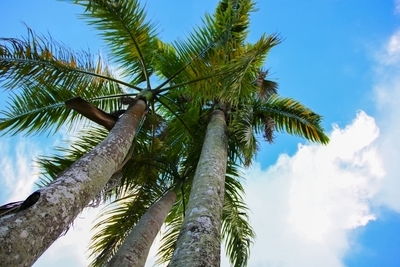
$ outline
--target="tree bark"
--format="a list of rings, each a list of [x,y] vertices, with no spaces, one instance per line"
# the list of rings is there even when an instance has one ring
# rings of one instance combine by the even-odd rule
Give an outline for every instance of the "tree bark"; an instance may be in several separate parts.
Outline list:
[[[109,267],[140,267],[144,266],[151,246],[155,238],[173,205],[176,200],[176,194],[174,191],[170,191],[158,201],[150,207],[148,211],[143,215],[139,221],[126,238],[122,245],[114,256],[107,265]]]
[[[2,266],[31,266],[44,251],[61,235],[66,232],[76,217],[81,211],[101,190],[123,161],[128,152],[133,140],[138,125],[145,112],[146,104],[143,100],[138,100],[118,121],[105,140],[77,161],[48,186],[40,190],[40,198],[33,206],[25,210],[0,218],[0,261]]]
[[[172,259],[169,266],[173,267],[220,266],[220,243],[221,239],[220,235],[222,211],[224,196],[224,190],[227,160],[227,140],[225,114],[221,111],[217,110],[212,113],[211,119],[208,125],[203,145],[202,150],[193,181],[192,188],[183,224]]]

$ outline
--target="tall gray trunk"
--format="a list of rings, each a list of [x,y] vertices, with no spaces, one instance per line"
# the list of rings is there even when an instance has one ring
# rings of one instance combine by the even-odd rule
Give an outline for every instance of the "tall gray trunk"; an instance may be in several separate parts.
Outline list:
[[[224,192],[227,158],[227,146],[226,123],[224,113],[219,110],[213,112],[211,119],[208,125],[202,150],[193,181],[192,188],[183,224],[172,259],[169,265],[178,267],[203,266],[220,266],[220,234]]]
[[[117,169],[126,156],[131,145],[139,122],[144,114],[146,107],[145,101],[137,100],[136,104],[131,107],[118,121],[105,140],[81,158],[55,180],[52,184],[40,190],[40,198],[32,207],[0,218],[0,261],[2,266],[31,266],[41,254],[62,234],[66,232],[76,217],[87,204],[97,195]]]
[[[176,193],[170,190],[167,194],[149,208],[149,209],[142,217],[127,237],[124,242],[115,255],[110,261],[107,266],[112,267],[125,267],[129,266],[134,267],[139,267],[144,266],[151,246],[155,238],[173,205],[176,200]]]

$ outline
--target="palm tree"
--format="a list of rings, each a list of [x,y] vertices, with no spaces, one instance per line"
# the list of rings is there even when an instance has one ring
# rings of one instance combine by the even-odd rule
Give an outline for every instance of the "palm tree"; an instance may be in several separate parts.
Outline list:
[[[12,96],[11,105],[0,121],[0,129],[13,133],[24,131],[29,133],[53,129],[57,130],[62,124],[75,122],[79,117],[71,108],[90,118],[95,118],[111,131],[107,138],[98,146],[74,164],[53,183],[47,187],[40,190],[39,200],[30,209],[6,215],[0,219],[3,226],[0,236],[3,245],[0,251],[0,258],[4,264],[12,265],[16,264],[29,265],[67,229],[77,215],[102,189],[113,174],[120,169],[127,155],[136,131],[147,109],[155,110],[156,103],[164,105],[165,92],[171,89],[206,80],[217,71],[211,68],[206,76],[196,76],[179,83],[173,81],[192,61],[188,61],[181,69],[172,69],[173,75],[156,87],[151,88],[150,77],[154,72],[158,56],[166,54],[170,48],[156,38],[153,27],[146,22],[144,12],[137,1],[76,0],[72,1],[85,7],[88,21],[102,31],[102,36],[109,45],[116,63],[124,68],[123,79],[116,78],[100,58],[96,62],[89,53],[74,53],[50,39],[35,34],[30,30],[26,39],[1,38],[0,53],[0,74],[4,87],[12,89],[20,88],[19,93]],[[125,110],[119,111],[119,99],[128,96],[136,96],[135,100],[130,100]],[[81,96],[92,103],[98,104],[99,109],[84,101]],[[27,242],[18,242],[19,236],[26,236]],[[137,92],[125,92],[123,88],[131,89]],[[77,102],[85,105],[82,111]],[[12,252],[15,257],[7,257]]]
[[[274,36],[268,37],[261,37],[254,45],[244,44],[248,26],[248,16],[253,7],[253,2],[247,0],[227,1],[221,1],[213,18],[209,18],[210,23],[206,26],[213,25],[215,30],[219,28],[227,29],[226,25],[230,25],[229,37],[213,49],[212,53],[202,58],[210,65],[230,62],[230,66],[237,64],[241,67],[232,81],[228,84],[214,83],[214,90],[204,92],[199,96],[197,90],[193,90],[193,95],[207,103],[211,103],[209,120],[200,157],[194,177],[186,214],[170,266],[219,266],[220,260],[220,244],[221,222],[224,199],[224,191],[226,167],[229,157],[236,154],[248,164],[255,152],[255,139],[252,131],[258,131],[261,123],[269,137],[271,130],[284,130],[289,133],[299,135],[315,142],[326,143],[328,139],[320,126],[320,117],[294,100],[269,95],[262,97],[258,91],[274,84],[262,79],[260,86],[255,82],[260,75],[260,68],[267,53],[278,41]],[[192,35],[194,39],[202,33],[207,30],[203,30],[196,34]],[[196,40],[191,40],[187,46],[191,45]]]

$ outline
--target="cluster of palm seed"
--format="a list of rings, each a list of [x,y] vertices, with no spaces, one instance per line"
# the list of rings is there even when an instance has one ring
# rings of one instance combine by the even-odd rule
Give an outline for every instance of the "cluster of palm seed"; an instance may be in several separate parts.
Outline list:
[[[254,234],[249,222],[238,169],[249,165],[257,150],[257,136],[263,135],[271,143],[275,132],[283,131],[301,136],[313,142],[326,143],[328,139],[320,125],[321,117],[294,100],[277,96],[277,84],[267,79],[267,72],[262,70],[266,55],[279,41],[275,35],[262,35],[255,44],[246,42],[249,26],[249,15],[255,8],[252,0],[220,0],[213,15],[206,15],[202,26],[197,28],[185,41],[166,43],[159,39],[155,27],[146,19],[144,10],[136,0],[65,0],[83,6],[84,19],[98,30],[109,49],[110,62],[120,70],[117,77],[103,59],[86,52],[74,52],[48,37],[36,34],[30,28],[26,37],[21,39],[5,38],[0,39],[0,80],[2,88],[14,90],[9,105],[0,118],[0,130],[13,134],[19,133],[54,132],[64,125],[77,125],[81,127],[79,137],[66,147],[59,148],[55,155],[40,158],[39,162],[43,172],[39,189],[24,201],[0,207],[0,262],[6,266],[29,266],[61,235],[66,232],[76,217],[86,207],[105,203],[109,205],[96,226],[91,246],[93,266],[144,266],[151,245],[161,226],[166,225],[159,252],[159,262],[175,266],[219,266],[221,241],[225,244],[227,255],[233,266],[245,266],[249,257],[249,250]],[[76,123],[84,120],[89,123]]]

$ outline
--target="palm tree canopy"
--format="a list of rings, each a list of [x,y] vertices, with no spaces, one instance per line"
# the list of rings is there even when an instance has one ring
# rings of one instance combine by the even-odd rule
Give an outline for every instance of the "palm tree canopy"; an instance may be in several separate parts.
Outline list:
[[[70,109],[65,107],[65,102],[78,96],[94,104],[107,112],[113,112],[121,109],[120,100],[122,96],[134,96],[140,94],[147,99],[150,107],[155,111],[157,103],[162,104],[162,100],[155,97],[163,91],[167,91],[172,87],[183,87],[188,83],[198,83],[221,73],[211,67],[205,76],[190,76],[178,83],[172,81],[185,69],[170,69],[174,74],[159,85],[152,88],[150,82],[150,76],[154,74],[157,66],[168,57],[168,52],[171,46],[160,41],[156,36],[154,27],[146,21],[144,10],[137,1],[93,1],[77,0],[72,2],[86,7],[84,16],[89,23],[101,31],[101,35],[110,49],[111,61],[119,71],[118,76],[114,75],[106,61],[99,56],[95,57],[88,52],[75,52],[56,42],[50,37],[35,34],[32,30],[28,29],[28,36],[22,39],[10,38],[0,38],[0,85],[15,92],[11,97],[10,104],[0,119],[0,129],[13,133],[24,131],[30,133],[52,129],[57,130],[62,124],[74,122],[79,116]],[[191,64],[193,60],[189,60],[186,64],[185,68]]]

